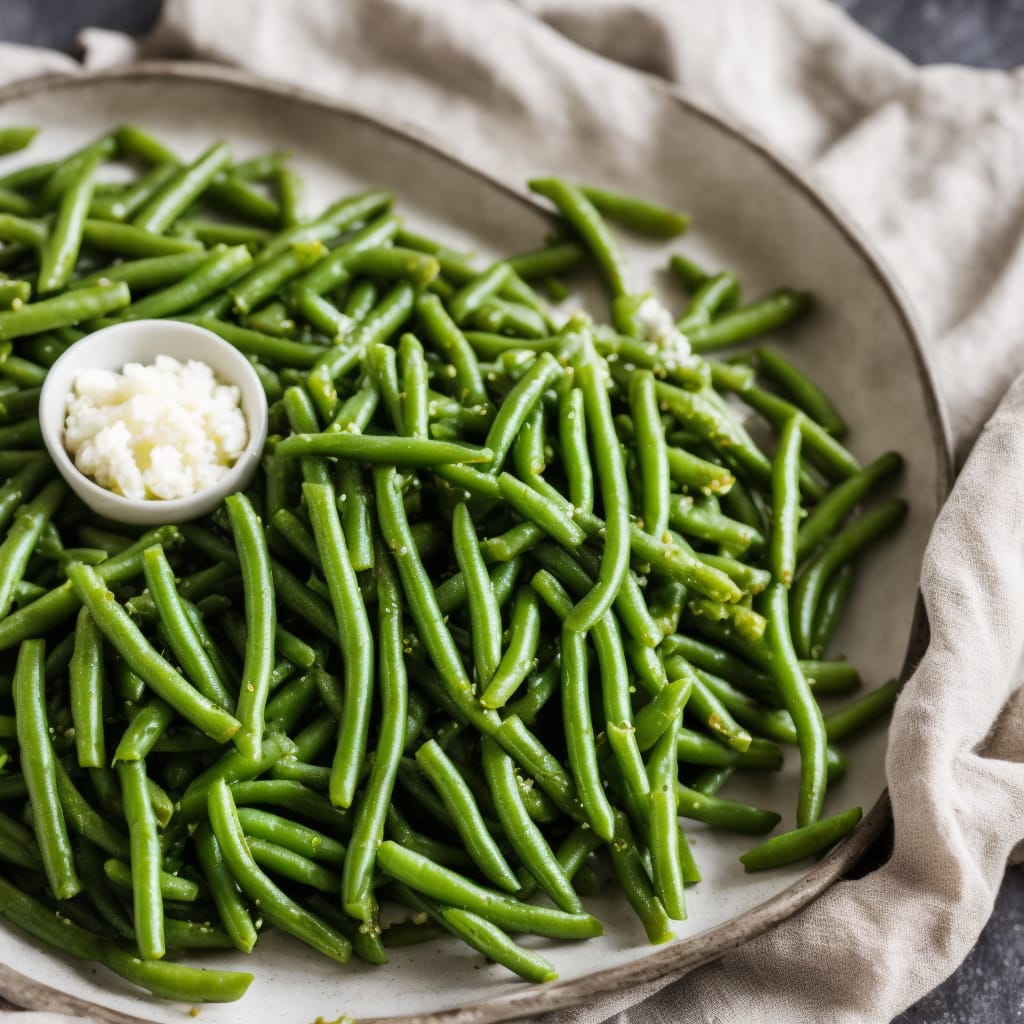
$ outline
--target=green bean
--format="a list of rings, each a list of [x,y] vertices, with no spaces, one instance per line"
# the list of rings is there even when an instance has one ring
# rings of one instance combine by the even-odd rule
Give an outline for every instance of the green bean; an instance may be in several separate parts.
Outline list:
[[[519,947],[498,927],[479,915],[458,907],[446,906],[439,908],[440,917],[453,933],[489,959],[506,967],[527,980],[539,983],[554,980],[558,975],[556,968],[545,958],[536,952]]]
[[[24,305],[17,310],[0,311],[0,340],[11,339],[52,330],[58,327],[74,325],[127,307],[132,299],[127,284],[119,283],[109,284],[69,291],[51,298]],[[9,373],[15,366],[15,357],[10,357],[0,364]],[[33,375],[31,384],[39,384],[42,380]]]
[[[768,561],[774,578],[788,588],[792,582],[796,571],[796,550],[801,511],[799,468],[803,416],[799,413],[783,423],[772,472],[773,505],[772,530],[769,540]]]
[[[246,246],[236,247],[212,251],[196,269],[178,282],[133,303],[120,313],[120,317],[126,320],[168,317],[188,309],[217,293],[237,277],[253,260]]]
[[[11,126],[0,129],[0,155],[6,155],[28,147],[38,133],[39,128],[30,126]]]
[[[319,554],[324,567],[339,636],[342,640],[342,654],[346,669],[346,689],[343,715],[339,725],[337,747],[331,774],[331,799],[336,806],[349,807],[354,797],[368,738],[368,727],[373,685],[373,642],[365,607],[361,598],[338,515],[333,488],[305,483],[303,489]]]
[[[346,854],[346,846],[339,841],[321,832],[273,813],[250,807],[238,807],[237,814],[245,835],[269,841],[311,860],[335,867],[342,867]],[[235,786],[231,794],[235,796]]]
[[[813,304],[810,296],[806,293],[783,289],[755,302],[739,307],[704,325],[690,328],[686,336],[694,352],[703,353],[734,345],[766,333],[773,332],[790,325],[808,312]]]
[[[801,774],[797,814],[797,820],[800,827],[814,822],[819,817],[825,793],[826,757],[827,740],[820,710],[810,691],[797,659],[790,636],[788,598],[785,587],[774,582],[765,592],[765,609],[769,624],[765,639],[772,655],[770,669],[781,697],[795,724],[801,756]]]
[[[56,782],[58,794],[67,825],[82,837],[112,856],[124,859],[130,856],[129,843],[122,833],[91,807],[85,798],[76,787],[61,762],[56,761]]]
[[[489,470],[495,473],[500,471],[506,457],[522,427],[545,391],[561,373],[561,366],[549,353],[542,353],[503,401],[487,435],[485,446],[494,453]]]
[[[856,577],[854,564],[848,563],[835,572],[822,592],[814,624],[811,653],[815,658],[823,656],[845,610]]]
[[[636,431],[636,448],[640,471],[640,517],[645,531],[660,539],[667,529],[669,514],[669,490],[670,482],[667,446],[656,399],[653,374],[648,371],[638,371],[632,375],[629,393],[630,408]]]
[[[720,308],[734,303],[739,297],[739,285],[735,274],[730,271],[724,271],[710,276],[703,280],[693,292],[691,300],[677,324],[677,329],[685,334],[694,329],[710,323]]]
[[[0,530],[5,530],[18,508],[24,504],[27,498],[46,478],[52,474],[52,470],[45,460],[40,459],[29,463],[16,471],[0,488]]]
[[[562,709],[569,762],[588,823],[601,838],[610,840],[614,833],[614,812],[603,790],[598,766],[596,745],[589,703],[587,650],[585,634],[563,628],[561,650],[561,675]]]
[[[628,272],[622,252],[606,226],[597,208],[583,191],[559,179],[533,179],[528,184],[531,191],[543,196],[551,201],[580,237],[597,264],[614,296],[628,294],[631,290],[628,284]]]
[[[99,962],[120,976],[159,997],[192,1003],[205,1001],[226,1002],[241,999],[253,978],[252,974],[195,968],[175,963],[142,960],[126,949],[91,934],[20,891],[0,877],[0,913],[17,926],[36,938],[68,953],[79,959]]]
[[[224,859],[243,892],[259,905],[261,914],[275,925],[329,957],[341,963],[348,961],[352,945],[345,937],[308,912],[279,889],[260,869],[250,852],[243,833],[229,787],[221,778],[212,784],[209,791],[208,811],[211,826]]]
[[[145,291],[178,281],[193,272],[208,259],[208,253],[201,252],[181,252],[123,262],[72,281],[69,286],[72,291],[113,282],[123,282],[134,292]]]
[[[227,145],[221,142],[210,147],[191,164],[180,168],[164,186],[160,188],[135,216],[132,222],[134,226],[156,233],[162,233],[211,185],[216,177],[229,163],[230,155]]]
[[[847,706],[824,717],[825,730],[830,742],[839,742],[860,731],[891,710],[900,692],[901,684],[898,679],[891,679],[886,683],[871,691]]]
[[[595,462],[605,516],[604,543],[600,572],[595,586],[577,605],[565,623],[567,629],[587,632],[610,607],[629,569],[630,535],[625,470],[612,419],[609,398],[605,384],[599,377],[598,358],[591,348],[589,355],[577,368],[577,375],[584,398],[587,426],[595,456]]]
[[[826,497],[816,505],[800,527],[797,545],[797,558],[803,560],[823,543],[828,536],[837,531],[852,511],[876,486],[902,469],[903,458],[895,452],[889,452],[878,458],[862,470],[836,486]]]
[[[520,889],[520,883],[489,832],[472,791],[457,768],[433,739],[419,747],[416,753],[417,764],[433,785],[440,796],[456,830],[464,842],[466,850],[483,875],[496,885],[514,894]]]
[[[326,798],[298,782],[286,780],[259,779],[254,781],[230,781],[232,797],[238,806],[267,803],[287,810],[289,814],[297,814],[325,827],[333,834],[345,836],[352,831],[349,812],[334,808]]]
[[[7,309],[19,308],[30,299],[32,291],[31,282],[25,281],[0,279],[0,308]]]
[[[587,455],[587,430],[585,406],[582,392],[577,388],[564,390],[559,400],[559,439],[570,499],[574,507],[592,512],[594,501],[594,487],[592,466]]]
[[[841,440],[847,430],[846,424],[827,395],[794,365],[778,353],[762,347],[757,350],[757,365],[799,408],[831,434]]]
[[[830,479],[841,481],[853,476],[861,470],[861,466],[854,456],[820,425],[805,415],[800,420],[803,445],[806,452]],[[788,419],[800,413],[798,407],[759,388],[748,388],[740,395],[745,401],[779,428]]]
[[[769,461],[754,444],[749,435],[723,404],[717,404],[714,392],[695,393],[658,381],[656,391],[664,409],[718,452],[727,455],[758,480],[766,483],[770,480],[771,466]]]
[[[204,199],[228,213],[265,226],[277,226],[281,221],[281,212],[278,203],[268,196],[254,189],[229,170],[218,173],[204,193]]]
[[[666,208],[634,196],[583,184],[579,189],[600,213],[640,233],[662,238],[675,237],[687,230],[691,219],[687,214]]]
[[[269,229],[247,225],[230,224],[217,220],[190,219],[177,221],[174,228],[175,233],[184,241],[195,241],[204,246],[213,246],[221,244],[229,246],[246,245],[255,256],[274,236]]]
[[[833,845],[850,832],[861,821],[862,813],[860,806],[848,810],[790,832],[780,834],[739,857],[747,872],[751,872],[785,866],[819,854]]]
[[[747,834],[761,834],[772,830],[781,819],[779,814],[715,796],[706,795],[677,782],[675,786],[678,800],[678,813],[684,817],[705,822],[716,827]]]
[[[140,761],[146,758],[156,742],[173,721],[174,712],[167,704],[158,698],[154,698],[141,708],[132,720],[115,749],[114,761]]]
[[[687,703],[693,686],[693,678],[686,676],[666,683],[654,696],[651,701],[642,707],[634,719],[634,725],[637,747],[643,752],[649,750],[671,726]]]
[[[428,435],[429,416],[428,401],[428,373],[422,346],[416,336],[406,332],[400,339],[399,347],[403,392],[403,417],[406,430],[413,437],[424,437]]]
[[[378,852],[378,862],[386,873],[418,892],[444,903],[461,906],[465,910],[479,915],[499,927],[514,932],[524,932],[567,940],[586,938],[603,933],[600,921],[586,914],[575,914],[519,902],[506,895],[479,886],[453,871],[432,862],[426,858],[389,840],[383,843]]]
[[[834,573],[857,556],[863,548],[895,527],[905,517],[907,509],[906,501],[894,499],[885,502],[870,510],[847,526],[833,538],[801,575],[793,591],[793,642],[799,654],[809,656],[815,619],[823,590]]]
[[[532,590],[522,586],[517,593],[510,620],[508,647],[480,698],[484,707],[495,708],[503,707],[525,680],[536,664],[536,656],[540,638],[541,622],[537,600]]]
[[[169,237],[140,229],[129,225],[103,220],[86,219],[82,229],[83,241],[92,248],[122,256],[139,258],[164,256],[176,254],[202,252],[203,244],[190,238]]]
[[[437,296],[425,292],[416,299],[416,312],[422,324],[427,339],[448,360],[455,370],[455,380],[459,401],[465,404],[486,404],[488,399],[476,355],[456,323]]]
[[[247,638],[241,686],[235,712],[240,726],[233,736],[236,747],[244,755],[255,760],[259,754],[263,736],[264,714],[273,666],[274,648],[271,639],[276,629],[276,612],[270,559],[263,527],[249,499],[240,492],[225,499],[242,574]]]
[[[230,289],[235,310],[243,315],[257,308],[284,285],[321,261],[327,254],[327,247],[319,240],[296,242],[286,250],[268,261],[257,264],[248,271],[245,276],[234,283]]]
[[[14,522],[0,548],[0,619],[7,615],[13,601],[15,586],[23,577],[30,560],[45,527],[68,491],[62,481],[56,480],[48,483],[32,501],[26,504],[16,513]]]
[[[81,890],[81,884],[75,869],[74,856],[57,790],[55,757],[49,733],[45,697],[43,668],[45,648],[44,640],[22,641],[16,663],[13,690],[21,768],[27,786],[36,837],[50,889],[58,899],[69,899]]]
[[[203,695],[226,710],[234,706],[234,701],[206,650],[202,646],[175,585],[174,574],[162,547],[155,546],[144,552],[144,573],[149,592],[153,598],[169,646],[187,676]]]
[[[519,254],[504,261],[522,279],[531,280],[565,272],[579,266],[585,259],[585,250],[579,245],[572,242],[562,242]]]
[[[274,176],[277,188],[280,207],[280,222],[286,226],[292,226],[298,224],[300,220],[299,209],[301,202],[303,187],[303,182],[298,173],[286,165],[282,165],[277,168]],[[236,167],[234,175],[239,176]]]
[[[655,888],[670,917],[677,920],[686,919],[686,910],[678,818],[677,792],[675,787],[677,772],[677,737],[681,715],[677,714],[653,747],[648,767],[651,790],[649,796],[649,816],[650,844]]]
[[[21,823],[0,812],[0,857],[10,863],[34,872],[38,871],[41,861],[41,854],[32,832]]]
[[[7,213],[26,218],[31,216],[35,212],[35,207],[32,201],[26,197],[12,190],[0,187],[0,212]]]
[[[491,449],[420,438],[354,434],[343,432],[314,434],[298,433],[278,443],[274,453],[282,457],[302,457],[311,455],[330,456],[372,464],[415,468],[448,464],[489,463],[493,456]]]
[[[665,908],[653,889],[627,818],[621,811],[616,816],[616,834],[608,849],[613,868],[627,898],[643,925],[649,941],[654,945],[670,941],[674,936]]]
[[[723,515],[708,505],[696,503],[691,497],[683,495],[672,495],[666,506],[672,529],[684,534],[707,542],[720,544],[735,552],[745,552],[749,549],[757,550],[764,545],[764,537],[759,531],[739,521]],[[654,536],[662,536],[663,532]]]
[[[246,836],[245,842],[254,862],[258,868],[263,868],[292,882],[323,892],[335,894],[340,887],[340,877],[337,872],[300,855],[287,848],[257,837]]]
[[[60,198],[56,219],[41,252],[37,287],[40,294],[56,291],[64,286],[71,275],[81,247],[84,226],[95,188],[95,172],[100,159],[99,153],[94,153],[82,162],[80,172],[64,191]]]
[[[156,164],[123,191],[111,196],[95,196],[89,211],[94,218],[110,221],[124,221],[136,214],[143,206],[177,174],[179,168],[176,162],[169,161]]]
[[[22,357],[10,355],[0,361],[0,377],[25,387],[40,387],[48,373],[46,368]],[[30,457],[41,458],[43,453],[36,451],[0,452],[3,465],[21,467],[26,459]]]
[[[564,499],[557,501],[555,495],[548,496],[539,492],[509,473],[503,472],[498,477],[498,489],[501,496],[519,515],[535,524],[549,536],[570,550],[579,547],[585,539],[586,535],[573,519],[573,507]]]
[[[666,670],[673,679],[688,679],[692,687],[686,708],[706,725],[712,733],[734,750],[742,753],[750,747],[752,740],[750,733],[739,724],[718,697],[682,658],[675,656],[666,661]]]
[[[777,771],[782,767],[783,754],[779,746],[771,741],[755,737],[746,751],[740,752],[730,749],[717,740],[681,727],[679,733],[677,751],[680,761],[714,767],[736,766]]]
[[[34,220],[10,214],[0,214],[0,239],[7,243],[19,244],[40,251],[45,247],[49,235],[44,221]]]
[[[198,883],[159,869],[157,878],[161,899],[182,902],[195,902],[200,893],[200,887]],[[133,888],[132,872],[129,864],[115,858],[110,858],[104,862],[104,871],[109,880],[124,888]]]
[[[470,616],[474,663],[477,683],[482,688],[489,684],[501,659],[502,627],[500,609],[482,556],[476,531],[467,505],[460,503],[453,512],[453,547],[465,584]]]
[[[462,326],[482,308],[487,301],[498,295],[509,279],[511,270],[506,263],[498,262],[469,280],[457,291],[448,304],[452,318],[457,325]]]
[[[198,692],[164,659],[153,649],[123,607],[113,599],[102,576],[97,570],[79,563],[71,563],[65,571],[78,599],[88,607],[97,625],[111,645],[152,690],[194,725],[213,739],[227,740],[239,729],[239,721]]]

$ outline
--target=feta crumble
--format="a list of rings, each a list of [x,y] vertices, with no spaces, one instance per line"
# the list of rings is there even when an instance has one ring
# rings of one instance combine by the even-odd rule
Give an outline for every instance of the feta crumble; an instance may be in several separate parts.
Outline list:
[[[646,337],[661,349],[675,358],[679,363],[684,364],[692,359],[692,353],[687,337],[677,329],[675,321],[670,311],[654,295],[647,295],[636,309],[636,319],[643,329]]]
[[[132,499],[172,499],[190,496],[218,482],[243,453],[249,437],[237,386],[218,383],[210,366],[195,359],[182,363],[172,357],[160,355],[152,365],[129,363],[119,372],[99,369],[82,371],[75,379],[67,406],[64,442],[78,469],[106,489]]]

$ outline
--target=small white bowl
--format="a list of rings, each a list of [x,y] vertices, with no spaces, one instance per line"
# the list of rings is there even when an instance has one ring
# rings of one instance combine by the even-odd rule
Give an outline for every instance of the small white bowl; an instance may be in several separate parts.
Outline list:
[[[39,417],[43,441],[53,461],[71,488],[93,511],[112,520],[128,524],[147,525],[172,524],[191,520],[211,512],[225,497],[246,487],[259,463],[267,435],[268,409],[260,379],[244,355],[213,333],[199,326],[170,320],[135,320],[103,328],[74,343],[51,367],[43,384],[39,405]],[[238,386],[249,435],[245,450],[226,475],[215,485],[187,497],[171,499],[132,499],[110,492],[77,469],[63,444],[67,402],[78,374],[87,369],[121,370],[128,363],[152,364],[159,355],[169,355],[181,361],[198,360],[210,366],[219,381]]]

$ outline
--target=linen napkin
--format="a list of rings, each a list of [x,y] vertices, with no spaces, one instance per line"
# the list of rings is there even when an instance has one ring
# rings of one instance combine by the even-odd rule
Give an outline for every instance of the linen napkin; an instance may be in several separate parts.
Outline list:
[[[925,332],[961,454],[975,448],[937,523],[925,557],[921,586],[931,629],[930,647],[898,703],[891,727],[887,768],[896,837],[890,862],[862,878],[841,882],[773,932],[680,979],[670,977],[544,1018],[546,1024],[697,1022],[731,1024],[757,1019],[788,1024],[885,1022],[948,976],[970,950],[989,915],[1006,863],[1020,857],[1024,838],[1024,704],[1019,687],[1024,628],[1024,398],[1024,381],[1015,382],[979,438],[978,430],[1024,365],[1024,330],[1016,309],[1024,278],[1021,222],[1024,215],[1024,89],[1021,76],[953,67],[916,68],[858,28],[826,0],[520,0],[348,0],[168,0],[161,22],[137,55],[219,61],[311,88],[431,134],[470,162],[514,183],[540,171],[622,182],[639,193],[665,194],[654,169],[672,132],[679,92],[766,139],[841,202],[887,261],[907,293]],[[71,63],[67,58],[0,46],[0,78],[25,76]],[[122,37],[92,29],[83,34],[87,68],[122,62],[133,55]],[[22,1014],[11,1024],[50,1024],[56,1016]]]

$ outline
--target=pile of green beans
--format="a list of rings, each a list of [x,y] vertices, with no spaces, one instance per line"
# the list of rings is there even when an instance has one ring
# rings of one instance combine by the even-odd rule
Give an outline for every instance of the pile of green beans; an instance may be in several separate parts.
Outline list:
[[[687,216],[621,194],[547,178],[530,186],[555,205],[554,236],[536,249],[485,265],[407,228],[384,189],[343,197],[312,218],[300,212],[301,181],[283,153],[237,161],[222,141],[188,163],[138,126],[124,125],[63,159],[0,174],[0,644],[0,914],[42,941],[105,966],[159,997],[189,1001],[238,999],[252,976],[185,966],[176,957],[216,947],[252,951],[262,926],[277,927],[336,961],[387,962],[387,948],[449,933],[530,981],[551,980],[558,969],[517,934],[581,941],[603,930],[582,902],[611,874],[655,943],[669,940],[699,874],[681,819],[755,836],[773,831],[781,815],[722,795],[733,773],[778,771],[788,746],[799,752],[795,831],[775,836],[743,858],[752,871],[818,854],[856,825],[860,809],[822,811],[847,761],[835,745],[888,712],[899,690],[895,681],[827,714],[821,706],[861,685],[855,667],[827,655],[867,546],[899,523],[905,503],[873,498],[901,469],[892,452],[863,467],[842,442],[846,427],[832,402],[782,354],[768,348],[715,359],[708,354],[778,330],[809,311],[809,297],[786,289],[747,303],[732,271],[707,272],[679,253],[670,262],[686,292],[675,331],[652,327],[651,295],[637,289],[609,221],[663,240],[686,229]],[[249,356],[266,389],[271,433],[257,478],[207,519],[142,531],[92,516],[59,481],[41,446],[36,403],[49,366],[86,331],[136,317],[177,317],[206,327]],[[610,290],[611,324],[555,311],[534,287],[566,295],[566,276],[596,271]],[[29,145],[33,130],[0,129],[0,154]],[[382,926],[382,903],[406,905],[406,921]],[[111,161],[136,169],[127,184],[104,179]]]

